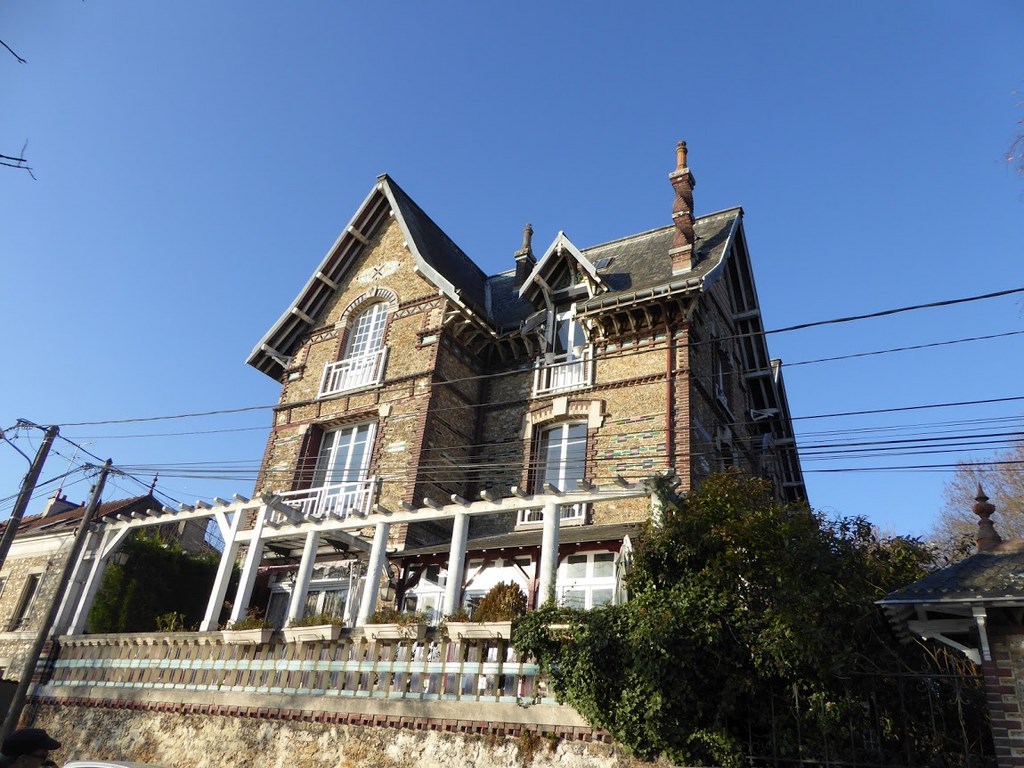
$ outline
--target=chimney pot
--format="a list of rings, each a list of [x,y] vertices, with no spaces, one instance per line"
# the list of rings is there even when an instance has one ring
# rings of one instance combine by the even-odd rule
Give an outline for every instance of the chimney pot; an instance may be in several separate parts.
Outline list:
[[[515,272],[514,284],[517,289],[523,285],[536,263],[536,259],[532,250],[532,239],[533,229],[531,224],[528,223],[524,226],[522,247],[515,254],[516,269]]]
[[[677,166],[676,171],[679,171],[687,167],[687,147],[686,142],[682,140],[678,142],[676,150],[677,154]]]

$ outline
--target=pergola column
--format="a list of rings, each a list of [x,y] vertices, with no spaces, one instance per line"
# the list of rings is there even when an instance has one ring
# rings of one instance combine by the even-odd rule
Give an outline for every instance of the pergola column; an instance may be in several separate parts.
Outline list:
[[[68,630],[68,634],[76,635],[84,632],[87,616],[100,586],[104,572],[110,556],[124,540],[127,536],[129,529],[125,528],[118,530],[105,529],[99,546],[95,552],[93,561],[81,593]]]
[[[303,618],[306,598],[320,542],[320,532],[311,530],[306,537],[300,564],[292,590],[287,615],[287,623]]]
[[[90,532],[70,575],[67,587],[61,597],[61,603],[53,625],[53,633],[58,636],[66,633],[81,594],[80,589],[84,587],[84,581],[91,569],[86,567],[86,559],[91,554],[93,558],[98,558],[102,552],[102,536],[95,526]]]
[[[236,596],[229,620],[229,625],[239,621],[246,615],[264,548],[263,533],[271,507],[265,504],[259,507],[242,570]]]
[[[362,598],[357,617],[356,626],[364,626],[371,614],[375,611],[380,583],[381,574],[386,565],[386,547],[390,526],[388,522],[379,522],[376,526],[367,569]]]
[[[235,512],[229,525],[225,514],[220,514],[216,517],[224,542],[224,546],[204,618],[200,625],[200,631],[214,631],[218,629],[218,622],[225,599],[240,545],[238,535],[242,521],[246,513],[244,509]]]
[[[543,508],[543,524],[539,579],[540,583],[539,606],[555,601],[556,591],[556,576],[558,560],[560,514],[559,506],[553,502],[547,502]]]
[[[464,513],[457,513],[454,518],[452,536],[447,571],[447,580],[444,599],[443,610],[444,615],[451,615],[457,611],[461,604],[462,592],[462,587],[469,522],[469,516]]]

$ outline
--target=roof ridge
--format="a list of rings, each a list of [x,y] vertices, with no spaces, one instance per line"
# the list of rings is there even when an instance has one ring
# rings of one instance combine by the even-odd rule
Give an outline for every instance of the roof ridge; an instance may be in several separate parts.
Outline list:
[[[674,228],[672,224],[667,225],[618,238],[586,247],[581,249],[584,253],[606,247],[623,243],[632,240],[665,232]],[[735,211],[742,211],[742,206],[737,205],[709,213],[696,217],[695,223],[720,216],[727,213],[731,213]]]

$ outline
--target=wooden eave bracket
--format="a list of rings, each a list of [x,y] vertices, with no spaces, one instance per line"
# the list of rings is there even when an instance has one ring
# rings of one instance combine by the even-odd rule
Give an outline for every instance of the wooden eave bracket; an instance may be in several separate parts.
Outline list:
[[[909,632],[923,638],[936,640],[962,653],[976,664],[991,660],[991,653],[987,633],[985,607],[975,605],[972,618],[908,620],[907,627]],[[972,647],[949,636],[970,634],[976,627],[978,631],[978,647]]]

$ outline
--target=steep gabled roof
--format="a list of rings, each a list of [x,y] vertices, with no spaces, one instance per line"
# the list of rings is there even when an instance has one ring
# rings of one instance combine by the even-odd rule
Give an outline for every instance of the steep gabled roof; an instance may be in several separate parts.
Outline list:
[[[567,261],[575,265],[585,275],[592,287],[602,292],[607,289],[594,264],[588,259],[581,252],[561,230],[542,258],[537,262],[529,275],[524,281],[518,292],[519,297],[536,304],[535,296],[540,291],[550,289],[550,276]]]
[[[665,227],[580,250],[561,232],[521,289],[516,289],[513,271],[487,277],[466,253],[423,211],[393,179],[383,174],[289,307],[249,354],[247,363],[278,379],[301,341],[318,323],[321,314],[348,270],[392,211],[402,230],[418,271],[447,297],[496,333],[515,330],[535,309],[529,300],[531,287],[536,290],[536,279],[558,259],[573,258],[599,292],[577,305],[579,312],[585,314],[639,301],[646,297],[701,290],[719,275],[741,223],[742,211],[739,207],[703,216],[695,220],[696,248],[695,268],[673,275],[670,255],[673,227]]]
[[[375,185],[290,306],[253,349],[247,360],[248,364],[278,379],[304,335],[318,323],[319,317],[347,272],[391,211],[402,230],[418,271],[455,303],[465,307],[480,317],[486,316],[486,275],[390,177],[383,173]]]

